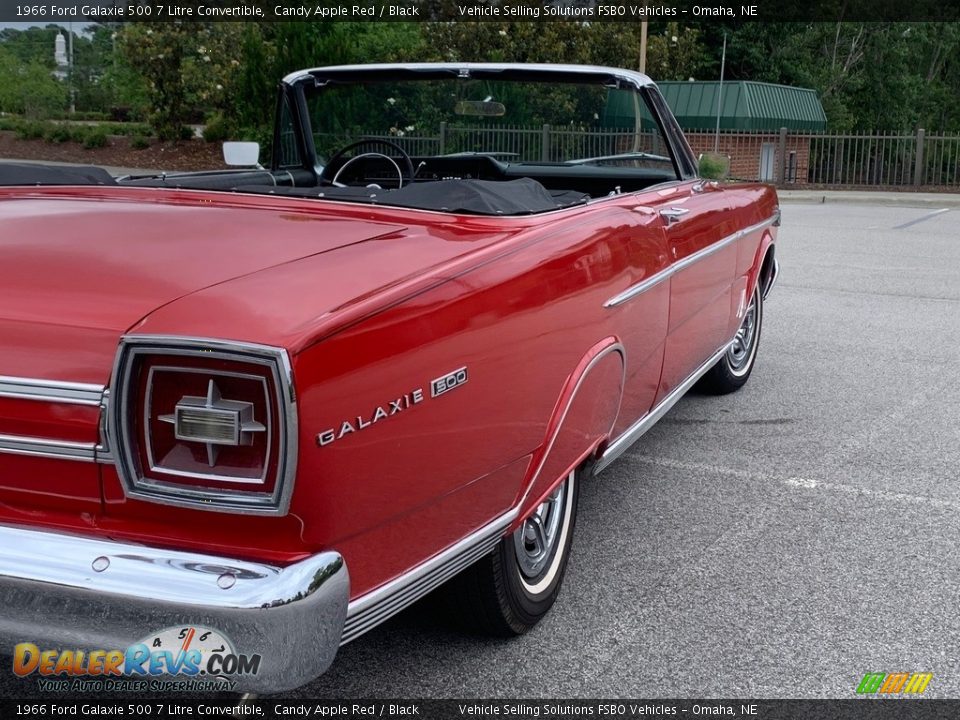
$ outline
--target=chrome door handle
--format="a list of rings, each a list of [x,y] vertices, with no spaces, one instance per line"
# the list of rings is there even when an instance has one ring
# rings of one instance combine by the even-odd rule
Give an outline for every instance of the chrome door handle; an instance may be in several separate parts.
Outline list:
[[[689,209],[680,207],[672,207],[666,209],[660,210],[660,215],[666,220],[667,226],[680,221],[690,211]]]

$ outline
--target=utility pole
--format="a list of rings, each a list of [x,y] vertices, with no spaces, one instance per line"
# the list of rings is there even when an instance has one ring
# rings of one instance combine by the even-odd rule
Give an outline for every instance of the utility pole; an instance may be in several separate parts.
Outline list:
[[[73,34],[72,20],[68,25],[68,84],[70,100],[70,114],[76,113],[75,112],[74,69]]]
[[[720,129],[722,102],[723,87],[725,67],[726,43],[727,37],[724,31],[720,79],[718,90],[717,111],[715,145],[714,153],[719,153]]]
[[[645,73],[647,49],[648,21],[643,19],[641,23],[640,50],[639,65],[639,73]],[[644,3],[644,8],[646,8],[646,3]]]

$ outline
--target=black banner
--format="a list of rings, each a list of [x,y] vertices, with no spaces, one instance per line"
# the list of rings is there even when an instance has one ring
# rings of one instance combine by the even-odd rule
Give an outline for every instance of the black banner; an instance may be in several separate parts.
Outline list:
[[[955,21],[960,19],[960,0],[840,0],[661,0],[354,0],[169,0],[0,0],[0,22],[28,22],[38,24],[76,22],[167,22],[308,21],[390,22],[394,21],[543,22],[557,21],[634,23],[644,21],[674,21],[684,23],[775,21],[786,22],[809,21]]]
[[[644,720],[675,720],[679,718],[740,718],[746,720],[950,720],[960,716],[960,700],[877,699],[825,700],[733,700],[728,699],[678,700],[320,700],[309,699],[289,700],[195,700],[137,699],[132,697],[128,700],[0,700],[0,716],[6,720],[13,718],[90,717],[181,718],[307,718],[349,720],[363,720],[369,718],[425,718],[431,720],[482,720],[490,718],[508,718],[546,720],[578,718],[638,718]]]

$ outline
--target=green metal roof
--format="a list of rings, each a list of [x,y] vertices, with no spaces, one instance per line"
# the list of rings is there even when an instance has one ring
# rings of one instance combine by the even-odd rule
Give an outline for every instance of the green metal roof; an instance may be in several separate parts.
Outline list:
[[[753,81],[732,81],[722,83],[721,129],[736,130],[757,130],[776,131],[783,127],[793,130],[823,130],[826,126],[826,116],[815,90]],[[656,84],[684,130],[710,130],[716,127],[719,81],[691,81],[687,82],[662,82]]]

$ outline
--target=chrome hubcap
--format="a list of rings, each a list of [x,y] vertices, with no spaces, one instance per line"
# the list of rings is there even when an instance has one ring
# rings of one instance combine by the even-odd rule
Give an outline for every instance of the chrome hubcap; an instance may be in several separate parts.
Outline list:
[[[732,370],[737,371],[745,369],[749,362],[756,337],[757,319],[757,304],[756,295],[754,295],[733,341],[727,352],[727,360]]]
[[[521,573],[528,578],[536,578],[546,567],[558,538],[568,490],[568,482],[564,482],[542,503],[514,534],[515,551]]]

